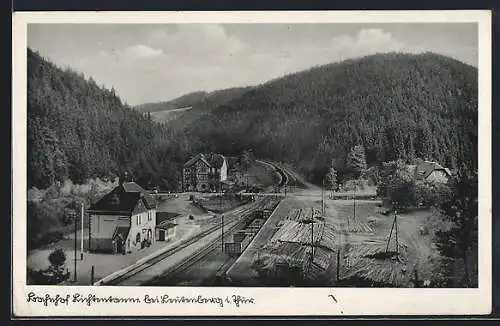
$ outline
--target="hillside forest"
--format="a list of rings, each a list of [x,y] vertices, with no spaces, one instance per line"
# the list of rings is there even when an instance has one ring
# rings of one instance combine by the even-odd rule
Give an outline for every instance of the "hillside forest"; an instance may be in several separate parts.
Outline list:
[[[351,166],[349,154],[353,148],[361,146],[364,150],[367,168],[378,168],[383,162],[399,160],[411,162],[417,159],[435,160],[454,171],[477,171],[477,69],[448,57],[430,53],[416,55],[395,53],[379,54],[318,67],[281,77],[255,87],[227,89],[210,93],[198,92],[174,101],[135,108],[123,102],[115,90],[98,85],[92,78],[67,68],[62,69],[28,48],[28,189],[48,189],[69,181],[73,184],[84,184],[92,180],[109,184],[126,172],[137,182],[146,188],[156,186],[168,191],[180,190],[181,164],[198,152],[217,152],[229,155],[238,155],[244,150],[251,150],[257,158],[290,164],[311,182],[320,184],[331,168],[336,171],[335,179],[340,182],[358,174]],[[178,108],[189,103],[193,108],[171,122],[162,123],[153,122],[149,111]]]

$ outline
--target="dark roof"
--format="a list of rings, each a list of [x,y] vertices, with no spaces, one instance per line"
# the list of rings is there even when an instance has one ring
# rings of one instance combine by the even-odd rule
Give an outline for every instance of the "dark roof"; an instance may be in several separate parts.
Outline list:
[[[134,182],[125,182],[124,184],[123,182],[123,187],[126,192],[145,192],[145,190],[137,184]]]
[[[216,168],[219,169],[221,168],[225,160],[224,156],[223,156],[219,154],[208,154],[210,155],[206,155],[206,157],[211,166]]]
[[[440,164],[436,162],[425,161],[415,166],[415,174],[417,179],[426,179],[432,172],[436,170],[440,170],[444,171],[447,175],[450,175],[449,170],[444,168]]]
[[[162,223],[156,226],[156,228],[162,229],[166,230],[174,227],[178,224],[170,222],[164,222],[166,223]]]
[[[120,214],[131,214],[133,210],[141,199],[147,209],[152,209],[156,207],[156,201],[154,197],[134,182],[127,182],[114,188],[111,192],[102,197],[98,202],[90,206],[89,211],[98,211],[103,213]]]
[[[194,164],[196,162],[200,160],[206,164],[206,165],[211,166],[211,164],[209,163],[204,155],[205,154],[199,153],[193,157],[184,164],[184,166],[190,166]]]
[[[217,169],[221,168],[225,160],[224,156],[220,154],[207,154],[199,153],[193,157],[184,164],[184,166],[190,166],[194,164],[196,162],[200,160],[206,164],[207,166],[217,168]]]

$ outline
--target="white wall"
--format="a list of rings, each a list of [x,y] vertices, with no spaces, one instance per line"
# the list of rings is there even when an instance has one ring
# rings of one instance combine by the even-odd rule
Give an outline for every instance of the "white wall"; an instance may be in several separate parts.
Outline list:
[[[112,236],[117,226],[129,226],[129,218],[126,216],[101,215],[100,215],[91,215],[91,238],[100,238]]]
[[[224,157],[223,163],[220,170],[220,181],[224,181],[227,180],[227,165],[226,160]]]
[[[111,239],[117,226],[129,227],[129,218],[126,216],[100,215],[91,215],[90,242],[90,250],[113,250],[112,239]]]
[[[155,244],[155,237],[156,215],[156,209],[151,209],[151,210],[137,214],[132,215],[131,220],[131,224],[128,236],[126,242],[126,250],[136,250],[141,248],[141,242],[148,237],[148,230],[151,230],[151,242]],[[140,235],[140,241],[136,242],[138,232]],[[130,242],[130,248],[128,246]],[[149,215],[149,221],[148,218],[148,213]]]
[[[445,183],[448,181],[448,177],[446,173],[444,171],[440,170],[434,170],[428,177],[427,179],[428,181]]]

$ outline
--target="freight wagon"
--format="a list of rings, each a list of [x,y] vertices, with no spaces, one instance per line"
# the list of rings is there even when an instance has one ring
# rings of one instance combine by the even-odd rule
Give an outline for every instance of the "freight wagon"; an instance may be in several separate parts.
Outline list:
[[[224,246],[224,250],[227,254],[232,255],[240,255],[246,248],[252,239],[252,236],[248,235],[247,235],[239,242],[233,242],[225,243]],[[240,237],[233,239],[236,240],[240,240],[241,235]]]
[[[263,224],[263,220],[261,219],[254,219],[247,227],[247,229],[253,231],[257,232],[261,227]]]

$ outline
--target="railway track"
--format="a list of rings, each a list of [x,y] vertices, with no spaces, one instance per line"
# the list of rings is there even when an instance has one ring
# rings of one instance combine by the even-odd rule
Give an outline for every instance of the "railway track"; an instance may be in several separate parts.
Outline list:
[[[199,233],[191,238],[184,241],[177,246],[168,250],[157,256],[152,258],[105,283],[100,283],[100,285],[120,285],[127,282],[130,279],[156,266],[156,265],[172,255],[181,253],[181,251],[186,250],[191,246],[195,245],[197,242],[209,239],[216,233],[220,232],[220,225],[215,225]],[[254,210],[267,203],[268,199],[266,198],[261,200],[236,209],[226,214],[225,213],[225,218],[230,220],[226,221],[227,229],[230,233],[235,230],[247,221],[246,220]],[[195,262],[200,259],[220,243],[220,238],[218,236],[213,240],[208,241],[208,245],[192,254],[182,262],[166,269],[167,271],[173,268],[187,268],[193,264],[189,264],[190,261]]]
[[[271,162],[258,160],[260,163],[270,166],[280,175],[280,181],[278,185],[279,188],[283,187],[289,183],[289,175],[280,167],[274,163]]]
[[[155,278],[150,281],[146,282],[146,285],[153,285],[158,282],[159,279],[174,278],[178,275],[180,275],[190,268],[214,250],[221,245],[220,238],[217,238],[204,247],[203,249],[198,251],[194,254],[189,256],[181,262],[172,266],[167,269],[159,276]],[[242,218],[226,231],[224,232],[227,233],[226,239],[234,232],[240,229],[246,225],[250,220],[253,214],[253,210],[243,213]],[[261,204],[259,208],[264,208],[272,199],[266,198],[261,201]],[[220,273],[226,264],[225,264],[218,269],[217,273]],[[229,268],[229,264],[226,268]]]
[[[173,255],[178,254],[199,242],[213,237],[214,233],[220,231],[220,225],[215,225],[182,242],[177,246],[167,250],[159,255],[154,257],[131,269],[111,280],[104,283],[97,283],[100,285],[121,285],[134,277],[146,272],[160,263],[164,260]],[[187,254],[185,259],[181,260],[179,263],[173,264],[165,269],[160,275],[143,283],[147,284],[154,283],[156,279],[163,277],[174,271],[177,275],[185,271],[212,251],[220,244],[220,238],[215,236],[215,239],[210,239],[204,247],[191,254]],[[255,210],[266,207],[273,199],[264,197],[257,201],[234,210],[225,214],[226,221],[225,222],[227,227],[226,232],[231,233],[244,226],[248,219]],[[280,176],[280,181],[278,186],[281,188],[285,186],[289,183],[290,177],[282,168],[273,163],[269,162],[259,161],[265,164],[272,166]],[[224,266],[221,266],[218,272],[220,274]]]

